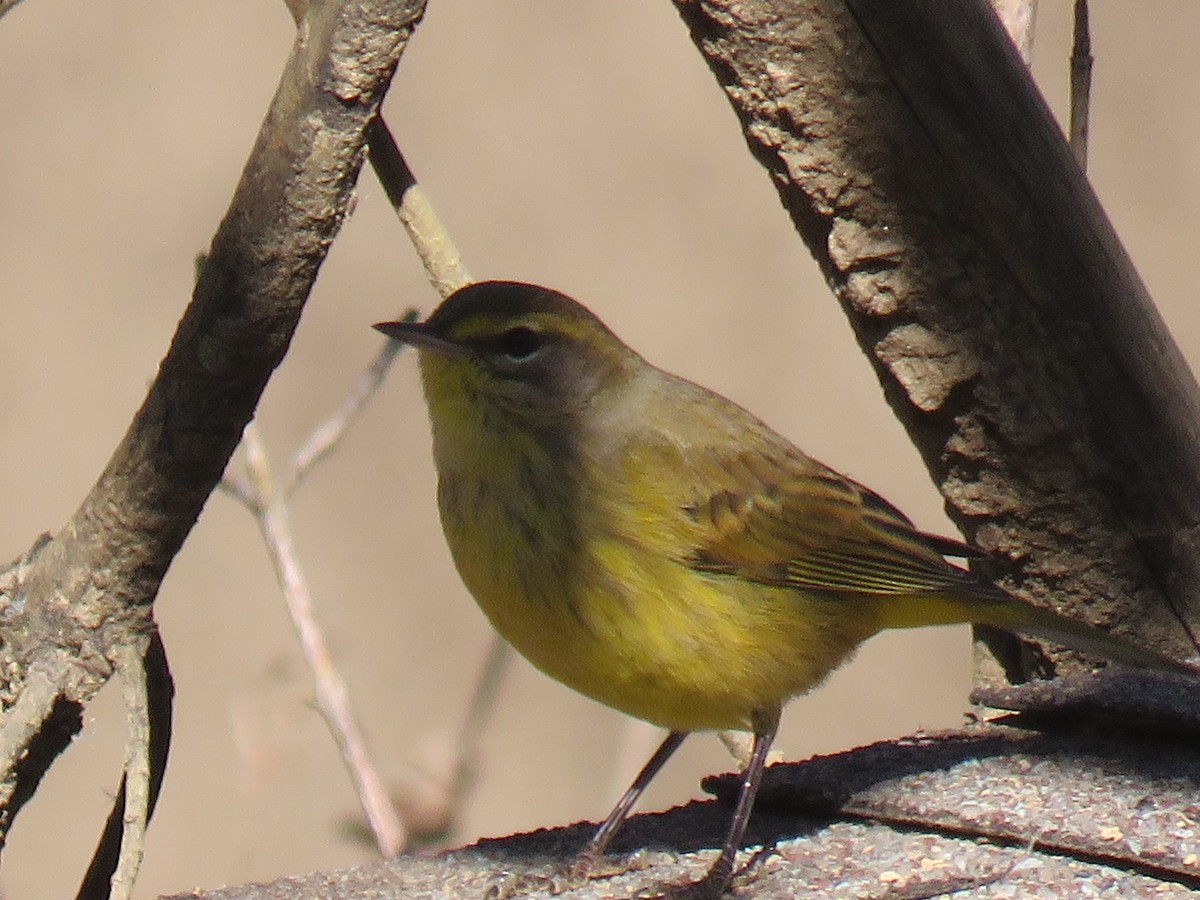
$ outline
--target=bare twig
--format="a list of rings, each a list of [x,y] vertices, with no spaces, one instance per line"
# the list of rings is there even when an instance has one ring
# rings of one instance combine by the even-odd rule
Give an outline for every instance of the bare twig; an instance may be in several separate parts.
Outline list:
[[[430,281],[441,297],[445,297],[472,280],[457,248],[426,195],[409,167],[385,122],[379,117],[372,122],[367,133],[371,163],[423,263]]]
[[[281,487],[274,485],[269,457],[257,429],[251,424],[246,433],[247,476],[230,471],[222,481],[222,488],[253,513],[266,540],[307,664],[313,676],[318,705],[348,769],[376,843],[385,856],[395,855],[407,842],[406,831],[371,760],[353,711],[348,690],[334,663],[316,617],[311,597],[294,553],[286,505],[315,465],[332,453],[382,383],[402,344],[385,340],[373,361],[365,368],[335,413],[312,432],[293,459],[291,470]],[[371,146],[383,148],[370,157],[438,292],[451,292],[469,279],[456,248],[402,158],[383,122],[377,119],[370,125]],[[451,779],[442,802],[451,815],[473,773],[484,713],[494,704],[494,690],[507,656],[498,641],[492,648],[473,699]],[[405,318],[414,319],[417,313],[409,311]],[[289,5],[295,15],[299,8]]]
[[[119,674],[124,683],[130,735],[127,746],[127,758],[110,814],[77,895],[77,900],[107,900],[112,896],[130,897],[141,856],[145,830],[156,805],[166,768],[170,745],[174,687],[161,638],[156,630],[147,635],[145,654],[136,654],[131,647],[121,654],[117,662]]]
[[[1069,141],[1071,149],[1081,168],[1086,171],[1087,167],[1089,123],[1093,58],[1091,54],[1091,46],[1088,5],[1087,0],[1074,0],[1074,37],[1070,63],[1070,110]]]
[[[308,667],[313,675],[317,707],[327,723],[352,780],[380,852],[388,859],[402,850],[407,842],[406,830],[388,796],[384,783],[371,759],[352,707],[347,686],[338,671],[317,620],[313,601],[296,554],[287,511],[287,498],[276,490],[267,453],[257,429],[252,422],[246,429],[245,440],[248,479],[256,494],[256,519],[265,541]]]
[[[301,482],[316,464],[333,452],[354,421],[381,385],[394,360],[404,345],[400,342],[388,339],[383,342],[375,358],[363,371],[335,413],[323,423],[315,428],[293,459],[291,473],[281,492],[285,498],[290,498]],[[403,317],[405,321],[414,321],[418,314],[411,309]],[[228,490],[236,496],[241,487],[232,482]]]
[[[273,370],[282,359],[319,268],[344,219],[363,158],[365,125],[375,116],[408,38],[425,9],[422,0],[332,0],[315,6],[287,62],[257,142],[197,280],[195,292],[145,400],[99,478],[70,519],[33,559],[18,602],[7,604],[0,658],[0,692],[6,696],[1,732],[10,741],[0,777],[0,829],[7,830],[29,784],[49,765],[18,763],[24,746],[27,760],[60,750],[61,711],[88,703],[110,677],[126,646],[143,646],[161,581],[221,476]]]
[[[322,633],[294,550],[286,506],[296,489],[318,463],[332,452],[380,385],[402,345],[387,340],[359,378],[335,413],[312,432],[293,458],[291,469],[280,487],[275,484],[267,451],[253,423],[245,432],[246,475],[227,471],[220,487],[252,512],[263,534],[314,681],[318,704],[348,769],[380,851],[389,857],[406,843],[405,829],[383,788],[382,780],[371,762],[355,718],[346,686],[337,670]],[[386,124],[377,115],[366,128],[371,162],[439,295],[446,296],[471,280],[454,243],[413,175]],[[471,776],[487,711],[494,705],[494,694],[509,655],[506,646],[497,639],[493,644],[471,702],[452,774],[441,802],[449,813],[456,807]],[[311,12],[309,0],[284,0],[294,21],[299,27]]]
[[[22,0],[0,0],[0,18],[2,18],[22,2]]]
[[[500,684],[512,658],[512,647],[497,634],[493,634],[486,658],[477,681],[457,744],[457,758],[451,782],[447,789],[448,819],[453,816],[474,780],[483,735],[486,729],[488,718],[495,705]]]
[[[339,673],[315,613],[314,605],[296,555],[286,507],[299,484],[320,460],[332,453],[382,382],[402,345],[391,340],[383,342],[374,360],[365,368],[335,413],[315,429],[294,457],[290,473],[282,486],[276,485],[267,449],[255,424],[248,426],[244,440],[246,473],[227,472],[220,486],[249,510],[259,526],[272,561],[305,659],[313,678],[317,704],[346,766],[379,851],[387,858],[397,854],[407,843],[406,829],[390,800],[383,781],[369,753],[344,680]]]
[[[287,515],[287,504],[297,488],[318,463],[332,453],[358,415],[378,389],[402,345],[387,340],[357,380],[336,412],[312,432],[293,458],[291,469],[281,486],[275,486],[266,448],[252,423],[245,436],[247,475],[227,471],[220,486],[253,513],[263,534],[316,687],[318,704],[349,770],[377,844],[386,857],[395,854],[406,842],[405,830],[368,755],[352,710],[346,685],[338,673],[315,616],[312,601],[295,555]],[[446,296],[472,280],[455,245],[409,167],[383,119],[377,116],[367,127],[370,161],[439,295]],[[506,645],[497,638],[493,642],[472,699],[457,750],[453,771],[440,802],[451,816],[471,779],[487,712],[494,706],[494,695],[510,654]],[[284,0],[298,27],[309,12],[308,0]]]
[[[116,662],[122,679],[128,726],[125,766],[123,827],[118,862],[112,877],[112,900],[130,900],[142,861],[146,829],[150,815],[151,771],[149,701],[145,674],[142,663],[143,655],[128,647],[120,649]]]
[[[228,471],[220,487],[254,514],[268,548],[307,663],[313,678],[319,707],[351,775],[369,826],[382,853],[392,855],[404,846],[407,830],[395,813],[357,725],[347,687],[338,673],[316,617],[313,603],[295,554],[286,508],[299,484],[320,461],[332,453],[381,383],[403,344],[388,340],[359,377],[335,413],[312,432],[294,458],[290,474],[280,486],[274,480],[269,456],[258,429],[251,423],[245,434],[246,473]],[[438,795],[433,801],[443,822],[452,820],[474,776],[482,736],[501,678],[511,656],[511,647],[494,637],[471,699],[448,778],[438,780]],[[414,319],[417,313],[409,312],[405,318]]]

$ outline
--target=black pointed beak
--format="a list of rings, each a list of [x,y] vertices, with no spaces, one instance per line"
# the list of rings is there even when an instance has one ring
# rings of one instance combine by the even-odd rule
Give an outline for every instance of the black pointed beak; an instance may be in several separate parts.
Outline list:
[[[467,352],[465,347],[448,340],[436,334],[428,327],[427,323],[406,321],[379,322],[371,327],[390,337],[407,344],[443,353],[460,354]]]

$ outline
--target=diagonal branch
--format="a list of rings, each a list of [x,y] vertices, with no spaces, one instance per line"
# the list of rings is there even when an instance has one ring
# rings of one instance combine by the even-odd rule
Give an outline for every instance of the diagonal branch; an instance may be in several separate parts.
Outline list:
[[[5,627],[2,666],[8,695],[23,697],[28,673],[37,672],[53,687],[8,707],[3,732],[37,731],[59,702],[86,703],[111,675],[122,647],[137,646],[151,628],[150,611],[164,575],[225,468],[273,370],[283,358],[321,263],[345,216],[363,158],[367,123],[375,116],[409,36],[425,10],[423,0],[327,0],[314,6],[297,38],[251,156],[198,279],[193,297],[145,400],[101,475],[70,520],[33,560]],[[0,775],[0,785],[12,785],[12,755]]]
[[[124,650],[118,666],[124,685],[130,734],[124,769],[113,805],[101,838],[77,895],[77,900],[102,900],[111,896],[119,898],[131,897],[142,854],[145,830],[156,805],[165,773],[171,740],[174,687],[163,645],[158,631],[150,634],[144,654]]]
[[[318,622],[314,603],[296,553],[288,513],[288,496],[274,485],[268,455],[257,429],[251,423],[246,432],[247,476],[253,495],[255,518],[266,544],[309,670],[313,677],[317,707],[338,747],[381,854],[389,859],[404,849],[407,842],[406,829],[392,804],[381,776],[372,761],[362,732],[351,704],[349,691],[334,662],[333,656]]]
[[[353,422],[361,413],[382,384],[393,362],[403,345],[396,341],[388,340],[381,343],[375,357],[361,373],[338,408],[327,420],[316,427],[295,455],[290,472],[280,492],[285,499],[289,499],[303,480],[319,462],[333,453]],[[251,499],[238,493],[246,487],[230,479],[228,473],[224,482],[247,507],[254,510]],[[412,310],[404,315],[405,322],[415,320],[417,314]]]
[[[423,264],[431,284],[443,298],[473,280],[458,250],[427,196],[409,167],[387,125],[380,116],[367,128],[371,163],[385,189]]]
[[[674,0],[740,119],[750,149],[769,172],[793,221],[828,278],[883,386],[889,401],[921,453],[954,521],[985,551],[991,576],[1032,602],[1054,603],[1076,617],[1122,630],[1137,640],[1182,657],[1192,651],[1179,621],[1200,616],[1200,398],[1197,385],[1014,48],[985,0]],[[1029,671],[1013,648],[996,645],[1012,672]]]
[[[1093,58],[1091,52],[1091,43],[1088,6],[1087,0],[1074,0],[1074,35],[1070,63],[1070,101],[1069,140],[1071,148],[1082,170],[1087,171],[1090,111]]]
[[[23,1],[21,0],[0,0],[0,18],[1,18],[10,12]]]

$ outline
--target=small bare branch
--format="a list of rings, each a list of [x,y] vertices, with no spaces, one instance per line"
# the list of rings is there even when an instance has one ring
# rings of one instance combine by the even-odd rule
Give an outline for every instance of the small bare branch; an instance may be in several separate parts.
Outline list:
[[[130,736],[127,742],[127,758],[109,816],[77,895],[77,900],[107,900],[111,897],[131,897],[142,853],[145,830],[156,805],[166,768],[170,746],[174,688],[163,644],[155,630],[145,637],[145,654],[135,653],[132,647],[118,655],[117,666],[124,685]]]
[[[1070,110],[1069,141],[1071,149],[1081,168],[1086,171],[1087,166],[1092,70],[1094,60],[1091,54],[1091,46],[1088,5],[1087,0],[1074,0],[1074,37],[1070,65]]]
[[[22,2],[22,0],[0,0],[0,18],[2,18]]]
[[[388,859],[404,849],[407,839],[406,830],[389,798],[382,779],[372,761],[352,707],[347,687],[337,668],[316,616],[314,604],[297,556],[287,513],[287,498],[276,492],[268,455],[257,428],[253,423],[247,427],[244,439],[249,480],[256,494],[256,519],[266,544],[308,667],[313,676],[317,707],[329,728],[349,773],[380,851]]]
[[[266,448],[252,422],[245,432],[246,475],[227,471],[220,486],[253,513],[266,542],[313,680],[318,704],[347,767],[377,845],[384,856],[392,856],[407,844],[406,831],[366,750],[345,683],[337,671],[316,618],[312,600],[295,554],[287,513],[287,502],[316,465],[333,452],[383,381],[402,345],[390,340],[383,343],[373,361],[363,371],[333,416],[317,426],[294,456],[290,473],[277,489]],[[444,296],[471,280],[456,248],[413,175],[382,118],[376,117],[367,128],[371,163],[419,255],[435,289]],[[469,713],[453,774],[442,801],[448,811],[455,807],[474,766],[483,716],[493,704],[494,686],[506,655],[498,643],[490,654]],[[309,11],[307,0],[285,0],[298,26]],[[415,311],[404,317],[415,320]]]
[[[367,133],[371,163],[424,266],[430,282],[443,298],[472,281],[472,277],[462,261],[461,255],[437,213],[409,167],[385,122],[379,117],[372,122]]]
[[[456,748],[457,757],[452,779],[447,791],[448,819],[457,810],[475,778],[480,749],[490,714],[495,707],[497,695],[505,673],[512,659],[512,647],[497,634],[493,634],[490,646],[473,693]]]
[[[116,869],[112,876],[111,900],[127,900],[131,899],[144,852],[145,835],[151,811],[151,734],[148,689],[142,663],[143,655],[130,647],[121,647],[117,655],[116,664],[122,679],[128,726],[128,732],[124,770],[124,797],[120,851]]]
[[[362,372],[335,413],[313,431],[295,456],[292,466],[292,471],[282,491],[284,498],[290,498],[295,490],[316,464],[333,452],[349,428],[382,384],[394,360],[404,345],[397,341],[388,339],[383,342],[375,358]],[[403,321],[415,321],[417,314],[413,309],[404,314]],[[231,483],[231,492],[235,489]]]
[[[318,463],[332,453],[381,384],[402,345],[388,340],[357,380],[335,413],[315,429],[294,456],[290,473],[277,489],[265,445],[252,422],[245,431],[246,475],[227,470],[219,486],[253,513],[263,534],[316,688],[317,702],[354,781],[363,809],[381,852],[387,857],[399,851],[408,839],[370,759],[353,714],[346,686],[337,672],[315,616],[312,601],[294,552],[286,505],[298,487]],[[472,280],[456,247],[415,178],[384,121],[377,115],[366,128],[370,161],[422,261],[432,285],[443,298]],[[450,815],[471,779],[487,712],[493,707],[495,692],[510,654],[507,645],[495,639],[472,699],[457,752],[454,769],[439,801]],[[298,27],[311,12],[308,0],[284,0]],[[410,311],[404,318],[414,320],[417,314]]]

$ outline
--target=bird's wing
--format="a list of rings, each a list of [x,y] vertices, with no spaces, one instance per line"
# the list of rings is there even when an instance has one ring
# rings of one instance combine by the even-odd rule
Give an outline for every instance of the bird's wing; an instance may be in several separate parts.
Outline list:
[[[944,560],[943,555],[975,555],[965,544],[920,533],[904,515],[875,493],[799,453],[778,456],[749,451],[732,458],[713,459],[704,467],[723,488],[685,506],[684,513],[698,525],[701,538],[686,562],[697,570],[727,574],[762,583],[819,591],[894,595],[933,592],[961,588],[972,576]]]

